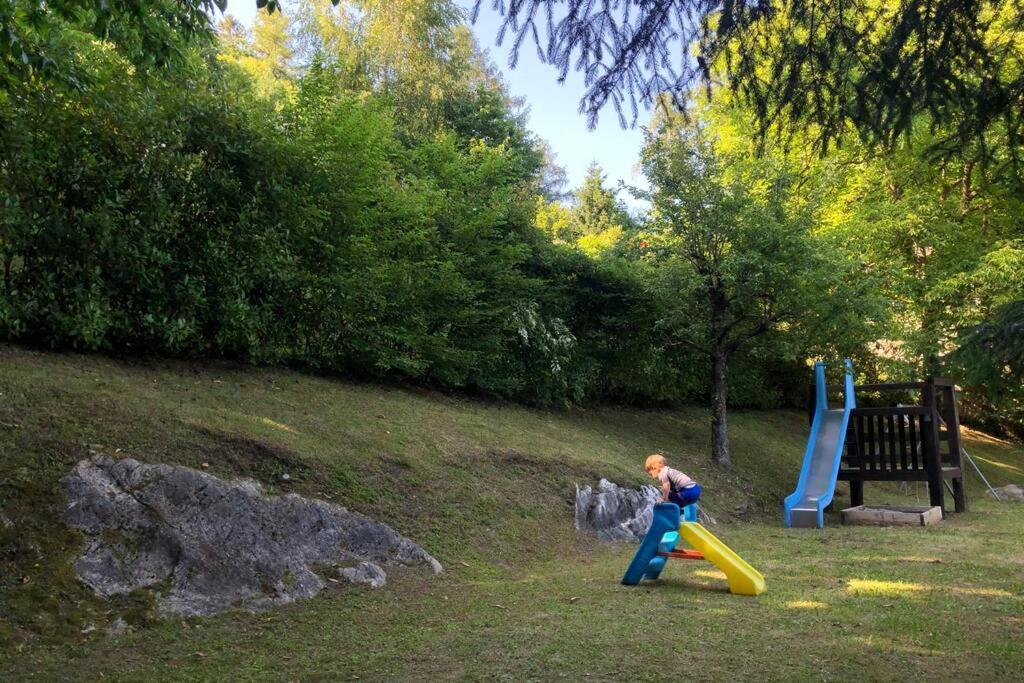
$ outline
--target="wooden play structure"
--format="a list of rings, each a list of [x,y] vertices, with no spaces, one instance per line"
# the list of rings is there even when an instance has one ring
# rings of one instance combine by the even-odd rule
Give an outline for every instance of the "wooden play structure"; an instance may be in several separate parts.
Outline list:
[[[925,481],[928,485],[930,504],[945,509],[945,485],[950,487],[956,512],[967,512],[967,503],[964,482],[964,462],[954,382],[945,379],[931,378],[920,382],[869,384],[857,385],[854,389],[859,401],[869,396],[880,395],[882,401],[894,394],[892,405],[852,408],[847,428],[843,454],[837,479],[850,482],[852,506],[864,505],[864,481]],[[916,393],[919,399],[916,405],[898,405],[894,399]],[[810,393],[810,415],[814,412],[815,390],[812,386]],[[843,386],[837,385],[826,388],[828,393],[843,392]]]

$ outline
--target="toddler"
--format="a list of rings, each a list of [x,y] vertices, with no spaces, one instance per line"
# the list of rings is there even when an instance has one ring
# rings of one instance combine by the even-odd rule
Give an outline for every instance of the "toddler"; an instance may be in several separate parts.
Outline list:
[[[664,456],[657,454],[652,454],[646,458],[645,468],[649,475],[661,482],[661,496],[663,502],[673,502],[682,508],[698,501],[701,494],[701,486],[689,476],[678,470],[668,467]]]

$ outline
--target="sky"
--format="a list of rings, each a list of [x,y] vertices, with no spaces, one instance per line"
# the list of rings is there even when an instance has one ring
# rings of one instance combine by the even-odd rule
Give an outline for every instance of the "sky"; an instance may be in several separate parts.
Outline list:
[[[513,96],[524,97],[529,110],[529,128],[549,143],[557,156],[555,161],[566,169],[570,188],[579,187],[592,161],[597,161],[606,175],[605,187],[616,188],[620,181],[633,185],[645,185],[635,168],[642,142],[642,131],[638,128],[621,129],[616,112],[610,107],[603,111],[595,130],[588,130],[586,117],[578,112],[579,101],[585,91],[582,75],[571,72],[564,83],[559,85],[555,68],[540,62],[532,45],[525,44],[520,52],[520,59],[515,69],[508,67],[510,39],[506,38],[504,46],[495,45],[500,18],[490,7],[490,0],[483,0],[479,19],[472,27],[478,43],[490,56],[503,75]],[[228,0],[228,12],[248,26],[252,25],[256,11],[256,0]],[[641,206],[624,191],[618,195],[631,206]],[[458,0],[468,13],[472,6],[472,0]]]

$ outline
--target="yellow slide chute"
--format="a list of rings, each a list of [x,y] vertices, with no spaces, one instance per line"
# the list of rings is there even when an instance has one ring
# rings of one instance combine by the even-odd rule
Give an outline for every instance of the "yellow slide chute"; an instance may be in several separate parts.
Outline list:
[[[711,562],[727,576],[730,593],[755,596],[765,592],[766,586],[764,576],[697,522],[682,522],[678,531],[683,540],[693,548],[703,553],[705,559]]]

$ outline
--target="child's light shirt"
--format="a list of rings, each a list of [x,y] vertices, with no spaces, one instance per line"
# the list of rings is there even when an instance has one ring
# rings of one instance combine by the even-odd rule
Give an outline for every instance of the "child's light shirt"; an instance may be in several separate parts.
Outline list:
[[[657,478],[662,482],[668,482],[673,490],[680,490],[690,484],[695,483],[693,479],[684,473],[675,469],[665,466],[658,473]]]

